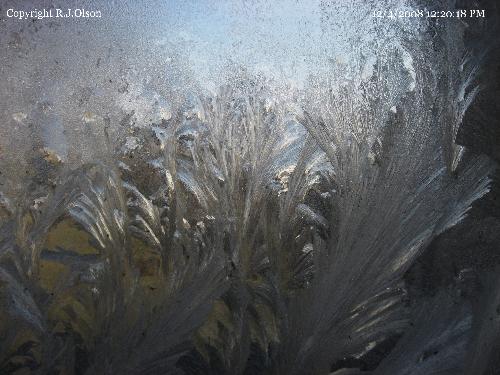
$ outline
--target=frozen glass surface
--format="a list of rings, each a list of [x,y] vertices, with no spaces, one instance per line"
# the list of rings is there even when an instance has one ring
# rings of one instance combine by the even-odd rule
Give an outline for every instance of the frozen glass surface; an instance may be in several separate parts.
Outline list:
[[[444,241],[466,242],[467,226],[488,233],[492,245],[500,243],[492,228],[500,228],[500,218],[474,202],[497,197],[495,137],[483,141],[477,134],[494,134],[490,124],[473,131],[463,123],[484,120],[494,93],[490,88],[498,74],[495,48],[487,47],[496,31],[497,7],[485,1],[472,8],[456,2],[402,1],[231,0],[223,1],[6,1],[0,7],[0,373],[10,374],[382,374],[488,374],[496,366],[499,338],[497,260],[486,272],[450,248],[439,253]],[[450,257],[449,266],[429,265],[429,253]],[[419,280],[433,273],[441,276],[429,292]]]

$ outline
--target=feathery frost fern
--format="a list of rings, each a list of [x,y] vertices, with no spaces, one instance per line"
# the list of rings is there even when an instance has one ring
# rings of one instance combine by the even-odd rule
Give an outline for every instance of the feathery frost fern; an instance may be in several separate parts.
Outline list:
[[[434,238],[462,220],[473,203],[487,192],[492,163],[483,156],[468,155],[455,143],[462,116],[478,91],[474,82],[478,67],[468,67],[471,57],[458,61],[462,51],[447,51],[451,68],[440,69],[431,51],[418,47],[395,46],[379,53],[369,80],[358,80],[360,73],[338,63],[327,81],[311,87],[299,111],[295,103],[272,97],[272,91],[257,81],[222,87],[215,96],[200,96],[190,110],[180,110],[173,117],[134,135],[142,147],[120,147],[108,141],[106,153],[93,163],[80,166],[57,164],[54,183],[35,190],[29,188],[9,205],[0,230],[0,308],[0,373],[118,374],[255,373],[283,375],[329,374],[333,363],[348,357],[360,358],[390,337],[401,336],[396,346],[372,373],[377,374],[457,374],[476,365],[464,363],[465,346],[470,340],[470,312],[463,306],[455,313],[452,300],[440,295],[423,306],[411,327],[403,275]],[[368,373],[357,369],[341,369],[334,374]]]

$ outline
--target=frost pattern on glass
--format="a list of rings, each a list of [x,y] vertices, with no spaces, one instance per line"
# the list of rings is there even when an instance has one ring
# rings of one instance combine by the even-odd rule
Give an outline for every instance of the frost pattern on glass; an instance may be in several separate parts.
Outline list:
[[[432,27],[426,20],[380,21],[370,15],[382,2],[226,2],[219,7],[198,2],[154,3],[147,8],[133,3],[125,16],[112,5],[88,1],[110,16],[105,22],[35,22],[21,30],[13,23],[2,23],[0,70],[3,77],[0,140],[2,179],[0,199],[0,310],[8,324],[0,324],[0,373],[79,374],[329,374],[333,365],[345,358],[361,358],[389,338],[402,336],[372,374],[472,373],[481,366],[481,353],[465,355],[466,343],[482,340],[471,334],[471,307],[461,305],[457,311],[450,296],[431,297],[414,316],[409,313],[403,276],[434,238],[460,222],[476,200],[488,192],[493,163],[483,155],[469,155],[456,139],[463,117],[481,87],[477,85],[482,57],[466,50],[462,39],[463,25],[452,24],[433,31],[452,47],[436,52],[429,41]],[[384,8],[413,9],[410,2],[386,1]],[[345,367],[333,374],[370,373]],[[297,33],[291,22],[304,22],[305,33]],[[136,20],[151,17],[147,26]],[[75,45],[70,54],[66,43]]]

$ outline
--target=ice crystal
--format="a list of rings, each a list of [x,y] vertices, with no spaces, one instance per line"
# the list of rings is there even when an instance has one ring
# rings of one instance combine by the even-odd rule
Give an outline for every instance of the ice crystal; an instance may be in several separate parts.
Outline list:
[[[294,8],[290,19],[300,19],[303,11],[312,22],[306,27],[324,43],[338,43],[328,51],[315,44],[307,64],[278,77],[276,63],[289,46],[302,57],[308,38],[293,46],[281,37],[254,59],[271,62],[267,69],[246,69],[242,61],[254,61],[237,43],[217,47],[219,52],[235,52],[232,65],[214,64],[217,74],[197,64],[217,57],[200,55],[200,43],[185,49],[193,37],[181,31],[182,49],[168,38],[144,42],[119,40],[108,51],[100,50],[96,61],[67,56],[56,45],[51,51],[39,50],[50,31],[21,36],[7,27],[12,48],[2,54],[2,62],[16,61],[25,52],[34,60],[61,59],[62,71],[75,76],[75,82],[50,80],[53,75],[30,70],[43,84],[32,88],[33,101],[21,101],[28,88],[7,101],[1,120],[17,129],[1,131],[4,139],[31,139],[24,156],[10,153],[3,163],[10,174],[0,197],[0,310],[5,324],[0,324],[0,373],[155,374],[257,373],[283,375],[329,374],[333,365],[346,358],[362,358],[391,337],[400,339],[372,374],[474,373],[484,367],[480,350],[465,357],[466,344],[495,341],[484,321],[476,335],[471,333],[471,308],[463,303],[455,312],[453,299],[446,294],[427,299],[421,308],[410,311],[404,275],[433,239],[463,220],[473,203],[488,192],[493,163],[485,156],[469,154],[456,140],[464,115],[478,93],[481,57],[466,49],[459,25],[433,30],[452,47],[436,53],[425,37],[434,26],[423,20],[382,24],[372,17],[367,5],[320,2],[312,8],[301,2],[302,10]],[[290,27],[272,20],[277,8],[268,4],[267,17],[254,21],[268,31],[249,38],[249,45],[260,46],[266,37],[276,37],[276,27]],[[66,37],[55,23],[58,36],[80,40],[80,26],[90,33],[89,40],[107,41],[99,32],[79,25]],[[242,12],[226,4],[220,7],[241,23],[255,5]],[[356,368],[337,368],[334,374],[369,373]],[[386,5],[411,8],[414,4],[389,0]],[[11,62],[2,71],[24,76]],[[340,17],[357,9],[361,10],[344,24]],[[188,63],[194,55],[199,72],[190,72]],[[167,61],[170,71],[155,78]],[[484,302],[488,312],[496,308],[492,302]],[[213,86],[196,81],[209,77]],[[162,29],[163,21],[155,19],[154,26]],[[222,10],[208,8],[217,18]],[[157,54],[158,45],[170,47]],[[284,65],[294,66],[295,56]],[[183,5],[177,11],[186,18]]]

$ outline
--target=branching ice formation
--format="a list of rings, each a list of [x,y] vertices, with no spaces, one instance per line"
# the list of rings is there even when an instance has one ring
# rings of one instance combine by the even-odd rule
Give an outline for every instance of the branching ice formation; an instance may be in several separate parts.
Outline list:
[[[0,372],[91,374],[238,374],[255,373],[283,375],[329,374],[333,364],[345,358],[361,358],[388,338],[402,336],[372,374],[471,373],[482,366],[480,352],[463,361],[466,344],[490,338],[485,324],[476,336],[471,334],[471,313],[466,305],[454,313],[452,297],[440,295],[427,301],[415,318],[410,316],[403,275],[434,239],[463,219],[474,202],[488,192],[493,163],[483,155],[469,155],[455,142],[464,114],[476,96],[480,59],[467,53],[460,43],[436,56],[429,44],[404,29],[396,42],[377,41],[368,55],[354,49],[347,62],[337,58],[328,71],[311,78],[302,92],[278,96],[273,82],[257,76],[234,77],[215,94],[186,95],[176,109],[156,108],[154,124],[146,124],[147,110],[135,117],[132,109],[119,123],[130,131],[112,131],[111,120],[103,117],[102,138],[95,142],[95,159],[89,163],[69,163],[70,153],[58,157],[56,146],[33,159],[38,175],[15,197],[2,196],[0,238],[0,311],[5,318],[0,325]],[[128,85],[123,86],[126,110],[139,90]],[[369,372],[343,368],[333,374]],[[85,113],[83,122],[93,124],[96,116]],[[457,31],[445,29],[445,40]],[[44,117],[48,104],[38,106]]]

